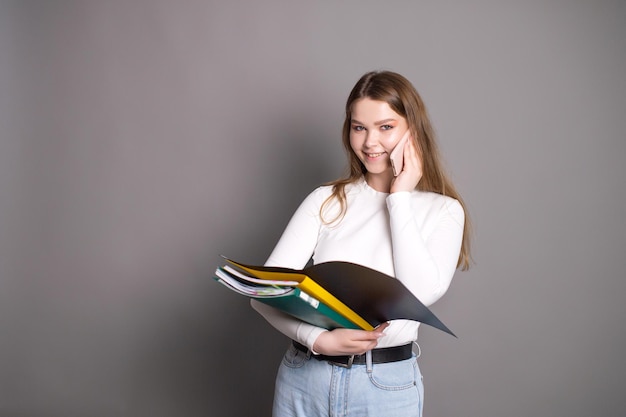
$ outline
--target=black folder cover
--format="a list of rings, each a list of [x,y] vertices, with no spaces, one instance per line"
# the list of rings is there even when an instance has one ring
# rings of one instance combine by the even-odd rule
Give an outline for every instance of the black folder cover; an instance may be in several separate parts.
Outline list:
[[[304,274],[319,284],[372,325],[376,326],[389,320],[400,319],[413,320],[436,328],[456,337],[454,333],[443,323],[397,279],[367,267],[349,262],[332,261],[309,266],[302,270],[297,270],[279,267],[256,266],[244,265],[248,268],[271,272],[294,273]]]

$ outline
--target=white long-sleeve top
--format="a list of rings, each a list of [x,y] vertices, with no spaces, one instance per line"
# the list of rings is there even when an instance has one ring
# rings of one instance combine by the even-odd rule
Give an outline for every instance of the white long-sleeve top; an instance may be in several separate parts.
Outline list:
[[[331,186],[321,186],[308,195],[296,211],[265,265],[302,269],[312,257],[314,264],[330,261],[346,261],[366,266],[397,278],[423,303],[428,306],[438,300],[448,289],[457,266],[462,241],[464,221],[464,212],[460,203],[455,199],[435,193],[417,191],[388,194],[374,190],[363,180],[346,186],[347,210],[340,222],[325,224],[320,215],[320,208],[332,191]],[[326,330],[303,322],[262,303],[253,300],[252,305],[273,326],[288,337],[311,348],[319,335]],[[380,339],[377,347],[397,346],[417,340],[418,322],[407,320],[393,320],[385,331],[385,336]],[[339,204],[334,202],[324,214],[325,220],[333,219],[339,211]]]

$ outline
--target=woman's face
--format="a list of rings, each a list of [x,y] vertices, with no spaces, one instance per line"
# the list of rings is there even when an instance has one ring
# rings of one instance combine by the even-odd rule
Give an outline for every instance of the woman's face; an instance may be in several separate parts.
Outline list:
[[[354,102],[352,108],[350,132],[350,144],[353,151],[364,165],[367,170],[369,179],[373,176],[382,176],[391,181],[392,175],[389,155],[395,146],[400,140],[409,127],[405,118],[393,111],[386,102],[363,98]]]

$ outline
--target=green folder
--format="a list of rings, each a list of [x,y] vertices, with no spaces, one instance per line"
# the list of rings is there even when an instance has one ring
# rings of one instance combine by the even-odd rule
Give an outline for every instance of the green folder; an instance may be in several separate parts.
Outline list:
[[[280,310],[310,324],[327,329],[341,328],[358,329],[359,327],[323,303],[297,288],[293,288],[293,291],[279,296],[263,296],[253,297],[257,300]]]

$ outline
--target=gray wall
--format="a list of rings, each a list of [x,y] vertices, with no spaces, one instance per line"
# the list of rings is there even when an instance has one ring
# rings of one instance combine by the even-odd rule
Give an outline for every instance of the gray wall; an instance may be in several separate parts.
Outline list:
[[[458,340],[426,327],[420,334],[428,416],[623,416],[626,405],[625,314],[626,180],[626,3],[619,1],[562,1],[522,2],[349,1],[331,2],[4,1],[0,2],[0,412],[1,416],[269,416],[274,373],[287,341],[250,310],[247,301],[227,292],[210,279],[221,254],[252,263],[263,263],[300,200],[316,185],[341,175],[345,161],[339,142],[343,104],[353,83],[367,70],[384,68],[401,72],[415,83],[430,109],[449,168],[468,204],[475,226],[475,268],[457,275],[449,293],[432,308],[459,336]]]

